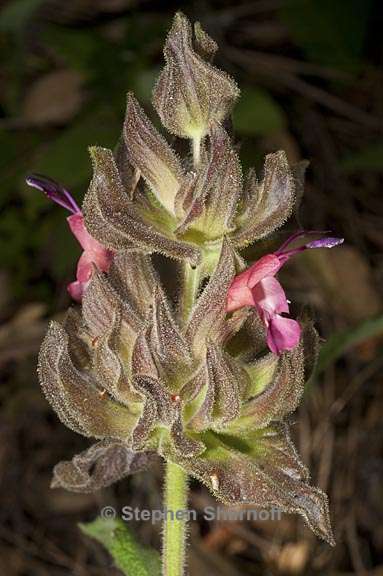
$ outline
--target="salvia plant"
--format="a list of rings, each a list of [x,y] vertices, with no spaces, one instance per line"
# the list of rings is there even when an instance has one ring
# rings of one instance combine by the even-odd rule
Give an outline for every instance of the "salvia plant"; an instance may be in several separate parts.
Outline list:
[[[283,150],[266,156],[262,179],[252,170],[243,178],[239,158],[230,135],[230,113],[240,93],[234,80],[211,64],[218,46],[197,23],[193,28],[185,16],[177,13],[165,44],[165,64],[153,91],[153,105],[164,127],[172,134],[173,148],[155,128],[133,95],[129,93],[122,135],[114,151],[99,147],[90,148],[94,174],[80,210],[66,188],[45,177],[33,174],[26,181],[69,211],[68,225],[83,248],[75,280],[67,288],[78,305],[70,308],[63,322],[51,322],[39,355],[39,374],[42,390],[64,424],[80,434],[98,440],[87,451],[55,466],[52,486],[79,492],[95,491],[148,466],[158,454],[165,461],[164,507],[171,510],[187,509],[188,476],[203,482],[218,500],[226,504],[278,508],[289,513],[299,513],[314,532],[333,546],[327,496],[309,483],[309,472],[299,457],[290,438],[287,417],[297,408],[317,355],[318,337],[311,321],[288,318],[289,302],[275,274],[293,257],[305,249],[330,248],[343,241],[320,233],[298,231],[279,248],[248,265],[240,254],[244,248],[274,232],[289,218],[301,195],[304,164],[290,166]],[[163,532],[163,574],[177,576],[184,573],[186,521],[167,518]],[[168,259],[166,283],[160,279],[161,266]],[[174,148],[185,151],[181,158]]]

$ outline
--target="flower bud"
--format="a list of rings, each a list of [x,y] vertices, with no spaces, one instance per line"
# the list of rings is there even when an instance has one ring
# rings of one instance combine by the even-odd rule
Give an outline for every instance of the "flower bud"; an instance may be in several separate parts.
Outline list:
[[[182,138],[200,139],[207,134],[212,121],[222,121],[228,114],[239,95],[239,91],[234,81],[226,74],[205,61],[201,57],[194,49],[191,25],[183,14],[179,12],[175,17],[165,45],[164,52],[166,65],[158,80],[153,93],[153,104],[164,126],[172,133]],[[210,41],[207,49],[207,38],[199,27],[197,34],[197,49],[206,53],[206,49],[211,54],[214,50]]]

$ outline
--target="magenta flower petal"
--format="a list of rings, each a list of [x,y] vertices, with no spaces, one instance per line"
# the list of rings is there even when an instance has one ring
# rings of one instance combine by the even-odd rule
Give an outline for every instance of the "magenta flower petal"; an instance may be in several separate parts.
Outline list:
[[[248,285],[249,277],[251,273],[251,269],[249,268],[234,278],[232,283],[229,288],[227,298],[227,312],[231,312],[242,307],[254,305],[253,297],[251,290]]]
[[[67,218],[68,224],[72,232],[84,250],[77,264],[76,281],[69,284],[68,291],[74,300],[80,301],[91,277],[94,264],[102,272],[108,272],[114,253],[106,248],[91,236],[85,228],[84,219],[81,212],[72,215]]]
[[[268,254],[256,262],[249,268],[235,277],[228,291],[227,306],[227,311],[231,312],[244,306],[254,306],[255,304],[252,292],[252,288],[265,277],[270,277],[276,274],[281,266],[281,264],[278,257],[273,254]]]
[[[87,263],[94,263],[100,270],[105,272],[108,271],[111,261],[113,257],[113,253],[101,244],[89,234],[85,227],[84,220],[82,213],[70,215],[67,219],[70,229],[84,250],[84,253],[80,259],[78,266],[81,268]]]
[[[84,218],[81,212],[68,216],[67,221],[71,231],[80,244],[83,249],[86,250],[92,249],[93,246],[97,248],[101,246],[97,240],[93,239],[86,229],[84,222]]]
[[[236,310],[245,306],[253,306],[255,305],[251,289],[244,285],[232,285],[229,289],[227,298],[226,311],[228,312],[232,312]]]
[[[266,317],[270,317],[276,314],[285,313],[289,313],[289,308],[285,293],[281,285],[277,279],[273,277],[267,277],[262,280],[252,289],[252,293],[255,305]]]
[[[74,281],[67,286],[67,290],[70,295],[72,299],[78,302],[81,302],[86,285],[83,283],[78,281]]]
[[[268,346],[273,353],[278,354],[284,351],[293,349],[299,343],[301,331],[301,327],[297,321],[290,318],[286,318],[276,314],[271,319],[268,326],[267,335],[267,342]]]
[[[105,262],[94,256],[91,251],[85,250],[82,254],[77,264],[76,279],[82,283],[87,283],[91,277],[94,264],[102,271],[106,271],[109,266],[105,267]]]
[[[281,266],[281,263],[278,257],[274,254],[267,254],[254,263],[247,271],[249,273],[248,280],[248,284],[249,288],[252,288],[259,282],[264,278],[274,276],[279,270]]]

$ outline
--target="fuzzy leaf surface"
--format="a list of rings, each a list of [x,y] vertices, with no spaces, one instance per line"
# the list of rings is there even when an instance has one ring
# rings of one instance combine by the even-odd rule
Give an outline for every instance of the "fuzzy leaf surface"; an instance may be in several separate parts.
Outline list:
[[[133,95],[129,93],[124,130],[124,136],[130,162],[139,171],[154,193],[159,201],[170,213],[174,214],[174,200],[179,188],[183,176],[180,161],[166,141],[153,126]]]
[[[219,500],[226,504],[252,504],[260,508],[274,507],[289,513],[299,513],[314,532],[333,546],[334,540],[331,529],[327,496],[320,489],[308,485],[308,471],[300,460],[288,434],[287,426],[276,425],[249,433],[240,440],[232,436],[208,432],[203,435],[206,450],[201,455],[191,458],[177,458],[177,463],[183,466],[187,472],[205,484]],[[172,458],[171,447],[164,451],[165,456]]]
[[[80,524],[79,527],[84,534],[93,538],[105,546],[113,558],[117,566],[125,576],[160,576],[161,572],[161,562],[159,554],[153,549],[141,545],[137,542],[133,533],[122,520],[97,518],[95,521],[87,524]]]
[[[108,486],[128,475],[135,473],[147,468],[154,458],[154,453],[137,453],[131,450],[126,444],[102,440],[74,457],[71,461],[63,461],[56,465],[53,472],[51,488],[63,488],[70,491],[84,493],[91,493]]]
[[[83,204],[83,209],[86,226],[90,234],[105,246],[113,250],[128,249],[134,247],[139,247],[148,252],[156,251],[181,260],[187,259],[196,265],[200,256],[198,248],[190,244],[172,238],[168,231],[163,232],[156,229],[150,224],[145,222],[128,197],[121,182],[116,164],[111,151],[103,148],[92,148],[91,152],[94,170],[94,174]]]
[[[230,77],[207,62],[194,50],[192,28],[186,17],[181,13],[177,13],[167,39],[164,50],[166,65],[161,73],[153,93],[153,104],[163,124],[171,133],[184,138],[201,138],[206,134],[212,121],[220,121],[228,114],[239,94],[236,84]],[[201,37],[199,33],[198,48],[201,49]],[[206,46],[206,38],[202,44]]]
[[[295,188],[293,175],[289,167],[285,152],[281,151],[266,156],[264,170],[264,179],[259,183],[254,171],[250,171],[243,200],[243,209],[236,220],[237,230],[231,237],[234,245],[241,247],[245,246],[269,234],[281,226],[289,217],[293,209],[295,198]]]

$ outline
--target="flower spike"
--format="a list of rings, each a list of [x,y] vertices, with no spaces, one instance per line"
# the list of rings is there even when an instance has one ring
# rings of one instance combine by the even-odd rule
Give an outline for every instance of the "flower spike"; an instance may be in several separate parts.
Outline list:
[[[55,467],[53,486],[80,492],[94,491],[148,466],[156,454],[167,461],[165,508],[170,508],[168,495],[186,490],[188,474],[205,484],[219,501],[228,505],[252,505],[300,514],[315,533],[333,545],[327,495],[310,484],[308,470],[301,461],[290,438],[287,419],[298,406],[317,356],[319,338],[311,322],[289,318],[289,302],[276,274],[292,256],[308,249],[331,248],[343,242],[327,232],[298,230],[275,251],[247,266],[239,251],[279,229],[295,211],[302,195],[305,162],[290,166],[285,151],[267,154],[260,178],[252,168],[243,180],[239,154],[229,132],[229,114],[240,92],[233,80],[210,63],[218,47],[199,24],[193,28],[184,14],[177,13],[165,45],[165,64],[154,90],[153,102],[163,126],[176,137],[189,139],[188,146],[179,146],[180,157],[164,134],[153,125],[132,93],[129,97],[124,128],[116,151],[99,146],[89,148],[94,172],[80,209],[65,187],[44,176],[30,175],[26,182],[68,211],[67,223],[83,250],[77,266],[76,279],[67,289],[80,306],[71,308],[63,322],[51,322],[39,355],[39,377],[43,392],[64,424],[79,434],[97,439],[94,446]],[[163,566],[168,574],[167,546],[172,529],[167,525]]]

